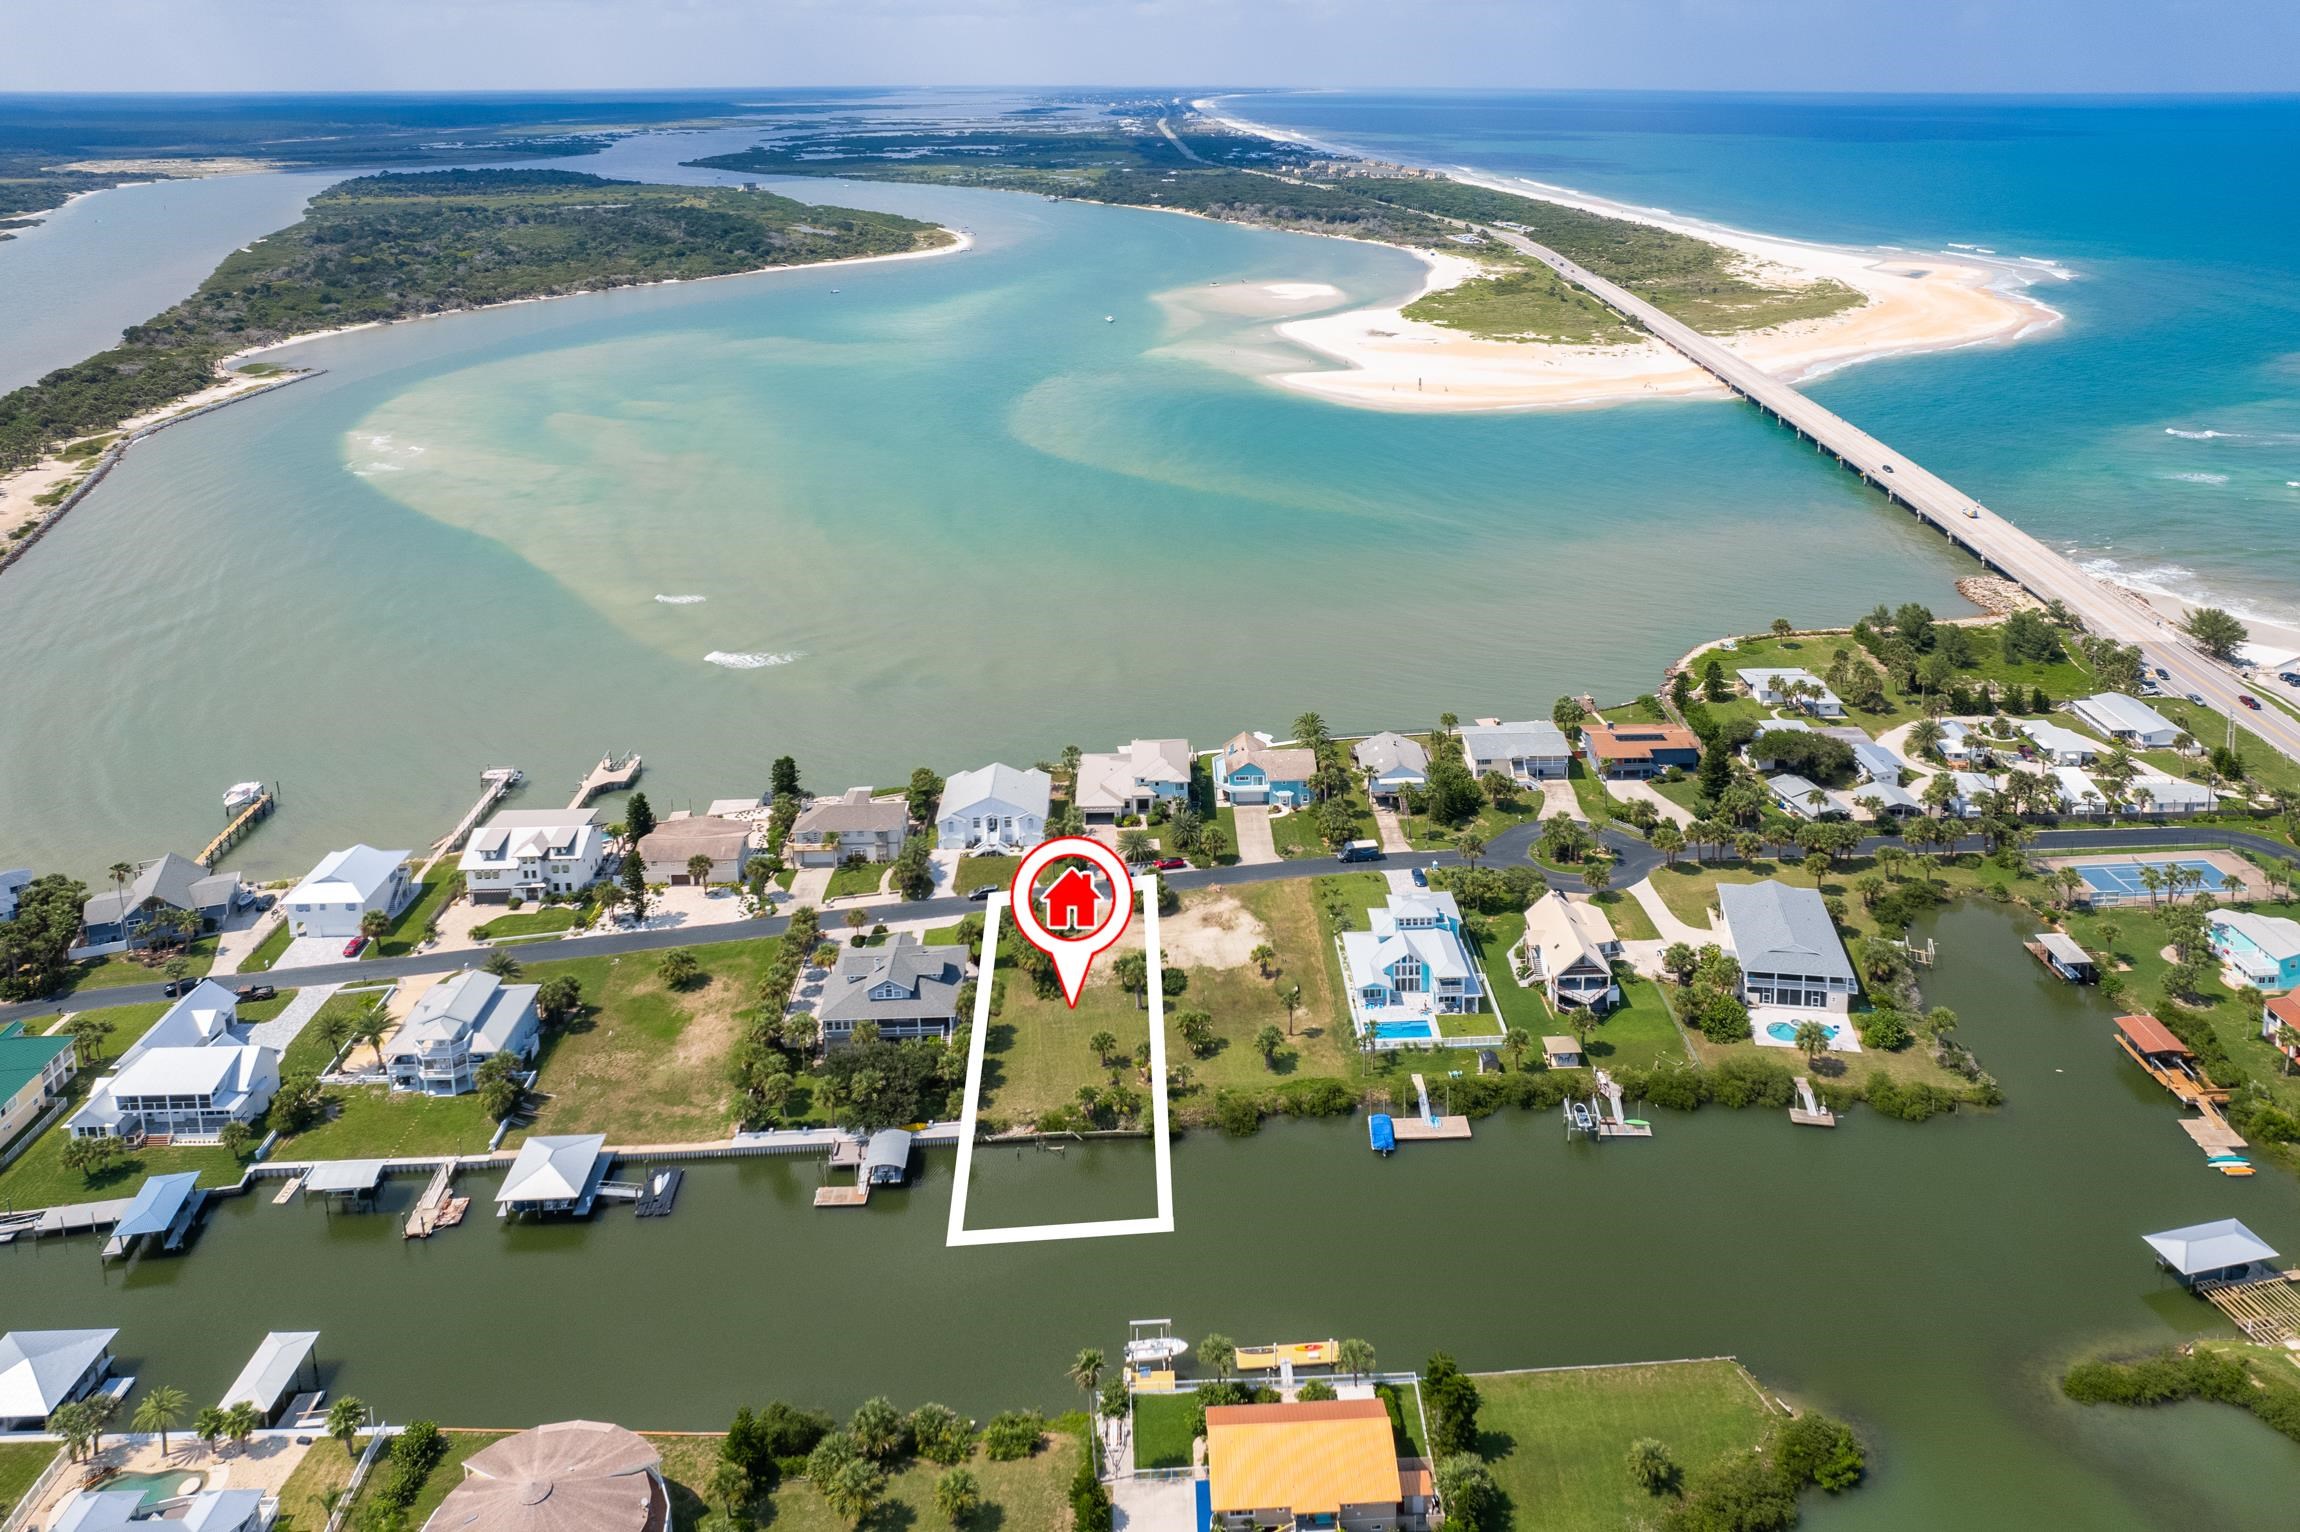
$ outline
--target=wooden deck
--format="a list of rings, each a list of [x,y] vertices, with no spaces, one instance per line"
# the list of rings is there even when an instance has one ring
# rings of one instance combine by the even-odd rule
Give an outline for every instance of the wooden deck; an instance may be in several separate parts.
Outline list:
[[[1441,1116],[1431,1119],[1409,1116],[1395,1116],[1393,1120],[1393,1131],[1396,1142],[1464,1140],[1472,1137],[1471,1120],[1464,1116]]]
[[[204,869],[212,871],[221,855],[246,835],[277,806],[277,798],[271,790],[267,789],[240,811],[193,859]]]
[[[2260,1278],[2222,1283],[2198,1283],[2196,1291],[2224,1313],[2250,1339],[2261,1344],[2293,1347],[2300,1336],[2300,1273],[2284,1272]]]
[[[869,1198],[871,1187],[867,1181],[859,1181],[855,1184],[844,1186],[825,1186],[818,1188],[814,1196],[813,1205],[818,1208],[856,1207],[865,1205]]]
[[[2207,1155],[2239,1151],[2247,1147],[2247,1142],[2215,1111],[2205,1110],[2201,1115],[2180,1119],[2180,1127]]]
[[[434,844],[430,855],[417,875],[417,882],[425,881],[440,858],[459,849],[489,810],[523,780],[523,773],[516,767],[487,768],[482,773],[482,794],[451,831]]]
[[[1788,1110],[1792,1124],[1833,1128],[1836,1124],[1834,1113],[1819,1102],[1807,1077],[1799,1076],[1795,1082],[1799,1102]]]
[[[619,760],[611,753],[604,755],[580,782],[568,806],[572,809],[582,809],[597,795],[630,787],[640,776],[643,765],[641,756],[633,751]]]

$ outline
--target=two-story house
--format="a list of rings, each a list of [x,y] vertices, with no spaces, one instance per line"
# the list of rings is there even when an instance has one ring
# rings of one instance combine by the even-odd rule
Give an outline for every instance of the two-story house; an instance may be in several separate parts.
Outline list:
[[[279,1050],[249,1041],[249,1029],[238,1022],[234,992],[211,980],[203,980],[177,1001],[121,1056],[111,1073],[99,1079],[65,1125],[74,1137],[118,1137],[137,1142],[149,1136],[210,1138],[231,1120],[253,1123],[267,1108],[279,1085]]]
[[[1571,749],[1562,731],[1552,722],[1540,720],[1510,722],[1485,720],[1458,731],[1465,762],[1473,775],[1480,778],[1495,772],[1527,785],[1568,775]]]
[[[869,787],[851,787],[838,798],[817,798],[793,819],[784,853],[800,866],[837,866],[853,856],[872,863],[890,862],[899,856],[908,838],[909,817],[904,797],[874,798]]]
[[[539,1036],[538,985],[508,984],[481,970],[464,970],[436,983],[417,1000],[405,1020],[384,1046],[384,1062],[393,1089],[442,1096],[461,1094],[475,1089],[478,1068],[496,1054],[509,1053],[524,1061],[531,1059]]]
[[[2215,910],[2208,913],[2209,939],[2216,954],[2239,971],[2254,988],[2273,993],[2300,988],[2300,923],[2288,918],[2261,915],[2247,910]]]
[[[661,822],[638,843],[646,881],[684,887],[698,882],[691,870],[698,856],[710,863],[699,884],[741,884],[753,849],[752,823],[709,815],[674,814]]]
[[[407,850],[381,850],[361,844],[326,855],[280,902],[292,935],[347,939],[362,934],[362,920],[372,911],[395,917],[414,893]]]
[[[1212,758],[1217,804],[1298,806],[1310,803],[1314,796],[1311,784],[1318,768],[1314,751],[1303,747],[1278,747],[1260,735],[1244,731],[1227,742]]]
[[[1137,740],[1114,752],[1085,754],[1080,759],[1073,799],[1088,825],[1115,824],[1129,818],[1146,818],[1160,801],[1176,805],[1186,800],[1190,787],[1192,759],[1188,741],[1181,739]]]
[[[1018,853],[1043,841],[1051,800],[1051,778],[1047,772],[995,763],[975,770],[958,773],[947,779],[937,813],[938,845],[943,850],[970,850],[986,847]]]
[[[1384,1033],[1383,1029],[1425,1024],[1421,1037],[1434,1037],[1434,1028],[1426,1026],[1438,1015],[1476,1013],[1485,1009],[1486,997],[1480,974],[1462,939],[1460,909],[1451,893],[1419,889],[1411,894],[1391,894],[1385,907],[1369,910],[1370,931],[1342,933],[1342,957],[1354,1017],[1361,1035],[1404,1036],[1403,1032]]]
[[[20,1022],[0,1023],[0,1147],[12,1143],[18,1133],[63,1095],[77,1072],[77,1050],[73,1039],[66,1035],[35,1036]]]
[[[1622,949],[1602,908],[1550,891],[1534,901],[1526,913],[1526,933],[1513,957],[1518,972],[1543,989],[1553,1012],[1584,1008],[1603,1015],[1623,998],[1613,973],[1612,961]]]
[[[1358,740],[1352,748],[1353,760],[1366,777],[1369,794],[1374,801],[1388,804],[1397,802],[1405,791],[1426,786],[1429,761],[1427,749],[1419,740],[1390,731],[1386,731]]]
[[[817,1010],[826,1047],[851,1042],[855,1026],[867,1021],[875,1026],[880,1039],[890,1041],[930,1037],[948,1039],[957,1023],[957,994],[964,981],[964,962],[957,947],[925,947],[907,934],[884,946],[842,949]]]
[[[1860,986],[1820,892],[1768,880],[1750,884],[1722,884],[1717,891],[1721,937],[1742,967],[1746,1003],[1845,1012]]]
[[[479,903],[533,900],[576,893],[611,874],[611,842],[593,809],[503,810],[472,835],[458,861],[471,900]]]

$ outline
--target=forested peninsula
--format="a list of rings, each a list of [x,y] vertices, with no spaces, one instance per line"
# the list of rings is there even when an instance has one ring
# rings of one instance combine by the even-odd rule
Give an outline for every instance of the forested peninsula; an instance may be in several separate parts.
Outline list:
[[[1406,311],[1409,316],[1495,339],[1579,344],[1635,341],[1639,333],[1611,310],[1540,263],[1494,243],[1465,243],[1465,224],[1507,224],[1707,333],[1721,335],[1835,314],[1862,304],[1863,295],[1838,281],[1774,281],[1733,250],[1682,233],[1373,161],[1343,157],[1224,129],[1199,117],[1145,104],[1140,113],[1089,126],[1036,123],[939,133],[832,129],[794,134],[748,151],[692,161],[697,166],[758,174],[815,175],[979,186],[1197,214],[1259,226],[1344,236],[1475,257],[1487,275],[1435,293]]]
[[[812,205],[755,190],[641,184],[564,171],[532,169],[374,175],[345,181],[314,198],[302,221],[229,256],[190,298],[126,332],[120,345],[0,397],[0,474],[26,468],[72,441],[105,432],[214,386],[219,362],[234,353],[322,330],[612,287],[937,248],[955,237],[934,224],[888,214]]]

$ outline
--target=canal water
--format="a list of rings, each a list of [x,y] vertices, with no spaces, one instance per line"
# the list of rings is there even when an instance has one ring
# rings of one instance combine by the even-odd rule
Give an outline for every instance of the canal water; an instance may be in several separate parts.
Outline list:
[[[1554,1116],[1513,1114],[1480,1121],[1474,1141],[1369,1155],[1361,1121],[1277,1125],[1243,1142],[1195,1132],[1176,1146],[1177,1234],[952,1251],[943,1246],[953,1158],[936,1155],[919,1183],[857,1211],[815,1212],[816,1162],[760,1161],[695,1167],[672,1218],[642,1222],[616,1207],[586,1223],[507,1228],[483,1216],[425,1243],[402,1242],[395,1217],[337,1216],[255,1195],[220,1205],[189,1255],[105,1272],[90,1240],[0,1251],[0,1316],[6,1327],[118,1325],[123,1362],[146,1378],[212,1397],[270,1328],[318,1328],[329,1387],[366,1397],[391,1418],[502,1426],[583,1413],[645,1426],[711,1428],[741,1403],[781,1396],[842,1408],[875,1391],[970,1409],[1066,1404],[1066,1359],[1084,1344],[1115,1348],[1129,1316],[1173,1315],[1179,1333],[1257,1340],[1363,1335],[1399,1367],[1444,1347],[1479,1369],[1734,1353],[1784,1395],[1852,1418],[1875,1446],[1873,1481],[1854,1497],[1813,1507],[1813,1527],[2291,1525],[2300,1450],[2238,1413],[2201,1405],[2146,1413],[2075,1409],[2056,1395],[2057,1372],[2075,1354],[2223,1332],[2216,1316],[2154,1274],[2141,1232],[2235,1214],[2286,1251],[2300,1251],[2300,1186],[2281,1173],[2233,1183],[2207,1173],[2162,1095],[2120,1060],[2100,998],[2048,983],[2021,953],[2005,913],[1978,906],[1945,914],[1934,927],[1946,960],[1928,985],[2009,1092],[2005,1109],[1910,1126],[1856,1112],[1834,1133],[1794,1130],[1778,1112],[1659,1113],[1651,1142],[1569,1146]],[[985,1155],[972,1224],[1136,1214],[1150,1151],[1104,1144],[1088,1155]]]

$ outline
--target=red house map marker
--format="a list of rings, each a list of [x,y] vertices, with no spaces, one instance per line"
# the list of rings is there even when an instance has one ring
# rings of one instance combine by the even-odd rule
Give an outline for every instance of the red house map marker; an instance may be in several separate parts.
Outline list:
[[[1121,939],[1131,919],[1134,892],[1125,862],[1104,843],[1087,837],[1064,837],[1042,842],[1023,858],[1009,891],[1017,932],[1051,959],[1069,1006],[1074,1009],[1093,960]],[[1096,887],[1096,880],[1086,869],[1073,865],[1063,870],[1042,894],[1034,889],[1037,877],[1056,862],[1086,862],[1103,874],[1110,892],[1106,898]]]

